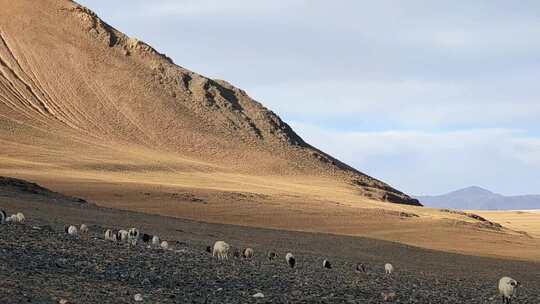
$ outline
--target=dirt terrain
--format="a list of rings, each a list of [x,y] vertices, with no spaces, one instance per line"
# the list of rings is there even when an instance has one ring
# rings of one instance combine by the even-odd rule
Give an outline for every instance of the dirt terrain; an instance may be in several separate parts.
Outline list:
[[[504,275],[510,275],[524,284],[515,303],[536,303],[540,301],[540,264],[506,259],[485,258],[428,250],[396,243],[366,238],[314,233],[295,232],[206,223],[105,208],[56,193],[37,193],[32,186],[14,189],[11,181],[0,190],[0,208],[12,213],[23,210],[28,220],[23,224],[0,225],[0,303],[58,303],[62,298],[74,303],[134,303],[135,294],[141,294],[146,303],[384,303],[382,293],[396,292],[395,303],[501,303],[497,291],[497,280]],[[143,232],[157,235],[171,244],[172,250],[150,249],[140,243],[134,248],[104,240],[103,233],[105,229],[127,228],[136,226]],[[237,259],[221,262],[212,258],[204,249],[217,240],[225,240],[236,248],[254,247],[256,257],[252,260]],[[63,232],[63,225],[87,223],[90,227],[89,238],[71,237]],[[290,269],[282,258],[289,251],[294,253],[298,261],[296,269]],[[390,261],[397,269],[390,277],[384,274],[383,265]],[[281,255],[276,261],[269,261],[265,258],[266,252],[272,250]],[[366,263],[367,273],[358,273],[353,269],[358,262]],[[322,269],[322,259],[330,259],[333,269]],[[258,292],[265,294],[263,298],[252,298]]]

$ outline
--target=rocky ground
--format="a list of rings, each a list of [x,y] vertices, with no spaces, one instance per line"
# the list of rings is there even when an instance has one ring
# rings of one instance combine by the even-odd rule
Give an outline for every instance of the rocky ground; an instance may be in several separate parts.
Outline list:
[[[105,227],[91,226],[91,232],[88,238],[73,237],[65,234],[61,229],[42,219],[29,219],[26,224],[2,225],[0,229],[0,303],[58,303],[62,298],[72,303],[135,303],[135,294],[141,294],[143,303],[317,303],[384,303],[382,292],[396,292],[395,303],[496,303],[500,301],[496,294],[496,278],[482,273],[476,274],[474,268],[458,275],[451,271],[447,273],[442,268],[424,272],[401,264],[399,260],[393,261],[397,271],[391,276],[384,275],[382,263],[367,263],[368,271],[365,275],[354,272],[355,259],[331,257],[333,269],[322,269],[322,256],[304,251],[297,251],[298,268],[289,269],[283,258],[285,251],[279,251],[282,257],[272,262],[264,258],[264,248],[256,247],[256,256],[253,260],[237,259],[218,261],[205,251],[205,240],[195,243],[179,240],[168,240],[172,245],[172,250],[150,249],[141,244],[133,248],[104,240],[102,236]],[[524,284],[516,303],[539,303],[540,279],[536,271],[536,281],[530,281],[533,275],[524,280],[520,274],[514,276]],[[265,298],[253,298],[256,293],[262,293]]]
[[[22,210],[28,219],[24,224],[0,225],[0,303],[58,303],[63,299],[73,303],[135,303],[135,295],[140,294],[144,303],[384,303],[382,293],[396,292],[394,303],[501,303],[496,290],[499,277],[507,275],[519,280],[523,285],[515,303],[540,304],[540,263],[477,257],[428,250],[400,244],[365,238],[284,231],[205,223],[97,207],[92,204],[56,193],[37,191],[31,186],[23,188],[0,184],[0,208],[11,214]],[[137,226],[143,233],[156,234],[171,244],[171,250],[150,249],[141,244],[133,248],[104,240],[104,229],[118,229]],[[217,240],[225,240],[236,248],[253,247],[256,251],[254,260],[234,259],[218,262],[204,249]],[[70,237],[63,232],[63,225],[87,223],[90,227],[90,234],[88,238]],[[293,252],[297,258],[297,267],[291,270],[283,260],[287,251]],[[397,269],[392,276],[385,276],[383,266],[388,261]],[[268,250],[277,251],[281,255],[276,261],[268,261],[265,257]],[[357,273],[354,269],[358,261],[367,264],[367,273]],[[322,261],[326,258],[331,261],[333,269],[322,269]],[[252,296],[262,292],[262,299]]]

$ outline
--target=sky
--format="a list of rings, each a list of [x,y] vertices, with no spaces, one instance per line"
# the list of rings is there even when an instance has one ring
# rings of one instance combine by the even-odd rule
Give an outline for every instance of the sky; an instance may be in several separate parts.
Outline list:
[[[126,34],[146,42],[170,57],[179,65],[214,79],[224,79],[242,89],[279,115],[308,142],[365,173],[380,179],[409,194],[440,194],[472,185],[480,186],[507,195],[540,193],[540,37],[540,1],[463,1],[365,1],[347,0],[329,1],[309,0],[165,0],[155,1],[133,0],[81,0],[81,4],[89,7],[108,23]]]

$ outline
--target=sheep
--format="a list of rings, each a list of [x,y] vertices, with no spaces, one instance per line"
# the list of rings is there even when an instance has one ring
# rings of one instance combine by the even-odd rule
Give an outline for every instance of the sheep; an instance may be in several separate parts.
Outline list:
[[[129,232],[125,230],[120,230],[116,233],[116,237],[117,241],[122,242],[124,242],[128,240]]]
[[[206,252],[211,253],[212,253],[212,246],[207,246],[206,248]]]
[[[72,225],[68,227],[67,232],[68,234],[72,236],[76,236],[78,233],[78,231],[76,227]]]
[[[162,241],[160,245],[161,248],[165,250],[169,249],[169,245],[167,241]]]
[[[1,210],[0,213],[0,224],[4,224],[6,223],[7,215],[5,211],[3,210]]]
[[[23,213],[19,212],[16,215],[16,222],[20,223],[24,223],[26,219]]]
[[[254,254],[254,250],[251,248],[245,248],[243,251],[243,257],[247,259],[249,259],[253,258]]]
[[[366,273],[366,268],[364,264],[362,263],[358,263],[356,266],[356,272]]]
[[[323,262],[323,268],[329,269],[333,268],[332,267],[329,261],[325,259]]]
[[[86,237],[88,235],[89,229],[87,225],[85,224],[81,224],[79,231],[81,235],[81,236]]]
[[[240,258],[240,250],[237,248],[235,247],[232,249],[233,253],[234,254],[232,254],[234,258]]]
[[[147,243],[150,242],[151,238],[152,238],[151,235],[147,234],[148,233],[143,233],[142,238],[141,238],[143,242],[143,243]]]
[[[520,285],[521,284],[517,281],[509,277],[502,277],[499,281],[498,287],[500,296],[501,296],[503,304],[510,304],[512,300],[512,298],[516,296],[517,289]]]
[[[111,241],[116,240],[116,238],[112,239],[114,238],[112,237],[117,235],[110,229],[107,229],[105,232],[105,240]]]
[[[385,272],[387,275],[391,275],[394,271],[394,268],[392,264],[388,263],[386,263],[384,267],[385,268]]]
[[[271,261],[278,257],[278,256],[275,252],[271,251],[267,253],[267,257],[269,261]]]
[[[216,255],[219,260],[227,259],[228,261],[228,257],[231,246],[225,242],[223,241],[216,241],[214,245],[212,254],[215,258]]]
[[[296,267],[295,266],[295,262],[296,264],[295,258],[293,254],[289,252],[289,253],[286,254],[285,259],[288,265],[292,268]]]
[[[160,238],[156,235],[154,235],[152,239],[152,245],[157,247],[160,246]]]
[[[128,240],[130,245],[134,246],[136,245],[139,238],[139,233],[138,229],[134,228],[130,228],[128,232]]]

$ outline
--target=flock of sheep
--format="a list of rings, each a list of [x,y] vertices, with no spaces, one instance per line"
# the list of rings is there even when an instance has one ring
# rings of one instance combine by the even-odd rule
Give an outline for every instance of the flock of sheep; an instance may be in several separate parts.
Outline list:
[[[157,248],[161,248],[165,250],[169,250],[169,245],[167,241],[161,241],[157,235],[141,234],[137,228],[131,228],[127,230],[119,230],[115,233],[112,229],[107,229],[104,234],[105,240],[116,242],[124,242],[132,246],[136,245],[140,239],[145,243]],[[498,288],[503,304],[511,304],[512,300],[515,296],[520,283],[512,278],[504,276],[499,281]],[[240,253],[237,249],[233,250],[231,246],[224,241],[216,241],[213,246],[207,246],[206,251],[221,260],[228,260],[230,255],[237,258],[240,257]],[[17,223],[24,223],[26,219],[23,213],[19,212],[8,217],[4,210],[0,210],[0,224]],[[65,233],[74,236],[88,237],[89,227],[83,223],[79,228],[73,225],[68,225],[64,226]],[[294,268],[296,264],[295,256],[289,251],[285,256],[285,261],[289,267]],[[242,256],[247,259],[254,258],[254,250],[251,248],[245,248],[242,252]],[[387,263],[384,268],[386,274],[391,275],[394,271],[393,264]],[[267,259],[272,260],[278,258],[278,254],[272,251],[267,253]],[[364,264],[358,263],[355,270],[358,272],[366,272],[366,268]],[[322,264],[323,268],[331,269],[332,267],[329,261],[325,259]],[[385,299],[392,296],[391,294],[384,294]],[[392,293],[394,297],[396,293]]]

